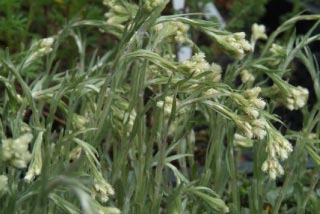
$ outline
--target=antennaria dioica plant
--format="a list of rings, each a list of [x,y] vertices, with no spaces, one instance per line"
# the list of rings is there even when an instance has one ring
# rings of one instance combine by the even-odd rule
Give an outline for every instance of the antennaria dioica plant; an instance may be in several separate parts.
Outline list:
[[[33,42],[27,50],[14,54],[2,50],[0,58],[0,76],[2,92],[1,105],[1,144],[0,181],[1,213],[314,213],[318,210],[319,193],[316,188],[319,180],[319,131],[320,110],[319,65],[308,46],[320,38],[319,34],[314,33],[319,24],[320,15],[302,15],[289,19],[268,37],[263,25],[253,24],[250,40],[243,32],[230,33],[221,28],[218,24],[194,18],[192,14],[186,15],[160,15],[168,1],[143,0],[138,4],[123,0],[103,2],[109,9],[105,20],[74,20],[68,23],[56,35]],[[204,33],[216,43],[235,60],[225,68],[214,62],[208,62],[204,54],[188,35],[190,28]],[[289,80],[295,61],[300,61],[313,80],[316,103],[308,103],[309,89],[293,84]],[[92,54],[88,50],[85,28],[113,40],[114,45],[104,52],[98,50]],[[197,138],[195,128],[199,124],[207,124],[208,140],[204,165],[200,165],[194,157]],[[288,110],[301,111],[303,122],[301,130],[291,130],[274,111],[279,106],[285,106]],[[253,172],[251,177],[239,170],[241,150],[253,150]],[[74,61],[73,67],[64,67],[58,52],[71,42],[77,48],[78,56],[71,56]],[[180,62],[175,57],[177,46],[182,44],[190,46],[194,53],[190,59]],[[295,35],[294,26],[299,21],[314,21],[314,26],[304,35]],[[280,40],[283,32],[292,32],[289,41]],[[313,168],[307,168],[308,156],[312,159]]]

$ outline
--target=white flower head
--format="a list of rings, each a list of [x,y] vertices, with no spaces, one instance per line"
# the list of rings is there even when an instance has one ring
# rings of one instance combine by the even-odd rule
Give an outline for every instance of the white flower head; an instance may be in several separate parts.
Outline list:
[[[286,49],[282,46],[274,43],[274,44],[271,45],[270,52],[275,56],[285,56],[286,54]]]
[[[300,86],[297,87],[289,86],[287,93],[285,93],[284,101],[284,105],[290,110],[296,110],[300,109],[306,105],[308,99],[309,93],[308,89],[304,88]]]
[[[0,153],[0,157],[2,161],[7,162],[11,165],[19,169],[26,168],[31,159],[32,156],[28,149],[28,146],[31,141],[33,137],[31,133],[25,133],[19,137],[13,140],[14,139],[6,139],[2,140],[2,143]]]
[[[251,99],[255,99],[258,98],[259,93],[261,92],[261,88],[259,87],[253,87],[255,88],[248,89],[243,92],[243,95],[247,98]]]
[[[235,132],[233,144],[236,146],[242,147],[246,148],[254,146],[253,145],[253,144],[252,140],[240,134],[236,133]]]
[[[241,81],[244,83],[250,82],[254,82],[255,80],[255,78],[253,74],[246,69],[242,70],[240,73],[241,77]]]
[[[251,38],[253,42],[254,40],[254,42],[260,39],[264,40],[268,39],[267,38],[266,32],[265,34],[266,29],[264,25],[260,25],[256,23],[255,22],[252,26],[251,31],[252,29],[252,36]]]
[[[94,185],[93,183],[94,191],[93,195],[99,197],[99,198],[102,202],[106,202],[109,200],[109,196],[114,194],[115,193],[114,190],[110,184],[105,180],[101,174],[98,174],[94,180]]]
[[[252,128],[252,127],[249,122],[241,120],[235,120],[235,122],[237,126],[244,135],[245,136],[250,139],[253,137]]]
[[[167,96],[166,95],[165,100],[161,101],[163,100],[157,102],[156,106],[159,108],[163,108],[164,110],[165,115],[169,116],[171,113],[173,102],[173,97],[171,96]]]
[[[228,35],[224,35],[210,34],[215,40],[227,53],[228,54],[236,59],[240,60],[244,57],[246,53],[251,52],[252,48],[250,44],[246,39],[245,41],[245,33],[243,32],[240,32]]]
[[[266,104],[266,102],[261,98],[255,98],[251,100],[250,101],[256,108],[261,109],[261,110],[265,108]]]

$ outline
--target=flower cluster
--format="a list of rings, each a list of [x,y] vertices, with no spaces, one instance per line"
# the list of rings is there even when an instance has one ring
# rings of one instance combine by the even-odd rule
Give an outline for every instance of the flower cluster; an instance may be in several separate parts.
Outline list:
[[[157,35],[162,40],[167,37],[174,39],[174,41],[178,44],[182,44],[190,42],[189,41],[189,37],[188,39],[187,33],[189,29],[189,26],[179,21],[168,21],[170,22],[165,22],[156,24],[153,28]]]
[[[285,105],[289,110],[296,110],[300,109],[306,105],[308,99],[309,93],[308,89],[298,86],[297,87],[287,84],[281,84],[279,87],[276,85],[272,87],[273,91],[276,95],[281,97],[279,101]]]
[[[243,32],[239,32],[232,34],[228,35],[224,35],[210,34],[215,40],[228,54],[236,59],[240,60],[244,57],[246,53],[252,50],[252,48],[250,44],[246,39],[245,41],[245,33]]]
[[[246,69],[245,69],[240,72],[241,80],[243,83],[252,82],[254,82],[255,81],[255,77],[251,72]]]
[[[301,108],[305,106],[307,102],[309,94],[309,92],[307,89],[300,86],[296,87],[290,87],[290,88],[284,101],[285,106],[290,110],[296,110]]]
[[[81,146],[75,146],[77,147],[73,148],[69,154],[69,161],[72,162],[80,158],[82,151],[82,150]]]
[[[272,129],[269,130],[269,141],[270,141],[267,147],[266,146],[266,151],[268,155],[267,159],[264,162],[261,169],[265,172],[269,172],[268,173],[271,179],[275,179],[278,175],[283,175],[284,171],[280,163],[279,164],[279,159],[282,160],[286,160],[291,152],[293,151],[292,146],[288,140],[280,133],[276,130],[272,128]]]
[[[2,140],[2,143],[0,153],[0,159],[5,162],[9,163],[10,165],[20,169],[26,168],[32,156],[28,149],[28,146],[34,136],[30,133],[26,133],[15,139],[10,139],[12,138]]]
[[[261,39],[262,40],[266,40],[268,38],[265,32],[266,30],[265,26],[263,25],[259,25],[256,23],[255,22],[252,26],[251,30],[252,32],[251,39],[251,43],[254,44],[257,40]]]
[[[48,54],[52,51],[52,46],[54,42],[54,38],[50,37],[49,38],[45,38],[38,41],[32,47],[36,49],[36,52],[33,54],[37,57],[41,57]]]
[[[103,3],[105,5],[109,7],[110,8],[108,12],[103,15],[107,18],[107,21],[105,21],[109,24],[120,25],[136,15],[138,9],[137,5],[130,3],[126,1],[122,1],[110,0],[104,0]]]
[[[261,170],[265,172],[268,172],[270,178],[274,180],[276,177],[284,174],[284,172],[283,168],[277,159],[273,158],[268,158],[267,161],[266,159],[262,165]]]
[[[201,74],[203,72],[208,71],[212,68],[210,68],[210,64],[205,60],[205,55],[203,52],[199,52],[192,56],[191,59],[183,61],[182,64],[183,65],[187,67],[192,73],[193,71],[195,75]]]
[[[124,100],[119,97],[118,96],[119,100],[113,107],[112,105],[113,115],[113,124],[115,129],[120,132],[123,132],[126,127],[127,134],[128,136],[131,131],[133,127],[137,114],[135,110],[133,108],[129,113],[129,108],[128,103]]]
[[[31,47],[31,50],[32,52],[27,59],[25,63],[27,65],[28,65],[33,61],[48,54],[53,51],[52,47],[54,42],[54,38],[50,37],[49,38],[45,38],[35,42]]]
[[[144,0],[143,3],[143,4],[147,11],[152,11],[163,4],[164,2],[164,0]]]
[[[267,129],[268,131],[269,126],[265,118],[261,116],[259,111],[264,109],[266,104],[262,99],[258,97],[261,90],[259,86],[254,88],[245,90],[242,95],[236,93],[231,96],[235,101],[238,105],[241,110],[245,113],[246,117],[245,119],[236,119],[235,122],[241,133],[235,133],[234,140],[234,144],[244,147],[248,147],[252,146],[251,138],[256,138],[261,140],[264,139],[267,134]]]
[[[172,107],[173,103],[173,97],[171,96],[166,96],[164,100],[163,101],[161,100],[156,103],[156,105],[158,108],[162,108],[164,109],[164,113],[166,116],[170,116],[171,114]]]
[[[271,45],[270,52],[275,56],[285,56],[286,54],[286,49],[282,46],[274,43]]]
[[[212,63],[210,67],[210,71],[212,71],[212,73],[210,75],[210,81],[214,82],[218,82],[221,81],[222,74],[222,70],[221,66],[215,63]]]
[[[186,25],[181,22],[173,22],[175,25],[175,27],[176,31],[175,29],[176,34],[174,38],[177,43],[180,44],[186,43],[188,40],[188,39],[187,35],[186,35],[189,29],[188,25]]]
[[[76,128],[80,130],[84,130],[85,129],[87,124],[88,124],[88,119],[84,116],[74,113],[72,119],[72,125]]]
[[[94,187],[93,192],[93,197],[94,199],[97,195],[102,202],[106,202],[109,200],[109,196],[115,194],[114,190],[110,184],[105,180],[101,174],[102,173],[97,172],[93,174],[95,175],[94,176],[93,187]]]

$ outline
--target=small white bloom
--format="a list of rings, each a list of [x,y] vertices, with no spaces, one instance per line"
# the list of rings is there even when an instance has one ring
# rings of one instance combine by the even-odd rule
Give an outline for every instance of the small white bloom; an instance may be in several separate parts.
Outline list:
[[[247,115],[253,119],[255,119],[259,117],[259,111],[255,108],[248,106],[246,107],[243,108],[243,109]]]
[[[241,77],[241,81],[244,83],[250,82],[254,82],[255,80],[255,78],[253,74],[248,71],[248,70],[245,69],[240,72]]]
[[[276,44],[272,44],[270,50],[271,53],[276,56],[285,56],[286,54],[286,49],[282,46]]]
[[[253,87],[255,88],[248,89],[244,91],[243,95],[247,98],[252,99],[256,99],[261,91],[261,88],[259,87]]]
[[[51,47],[52,46],[54,42],[54,38],[50,37],[49,38],[45,38],[41,40],[40,41],[40,46],[43,47]]]
[[[173,103],[173,97],[171,96],[166,96],[164,101],[158,101],[156,105],[159,108],[163,108],[164,110],[165,115],[167,115],[167,116],[171,114],[172,107]]]
[[[260,39],[265,40],[267,39],[267,36],[265,32],[266,30],[264,25],[259,25],[256,23],[255,22],[252,26],[252,36],[251,38],[253,42],[254,40],[254,42]]]
[[[251,124],[245,121],[237,120],[235,122],[237,126],[241,131],[247,138],[252,139],[253,135],[252,130],[252,126],[250,125]]]
[[[245,147],[245,148],[252,147],[253,145],[253,143],[251,139],[249,139],[246,137],[240,134],[236,133],[235,133],[234,137],[234,141],[233,142],[234,146]]]
[[[256,108],[261,109],[261,110],[265,108],[266,104],[266,102],[261,98],[253,98],[255,99],[251,99],[250,101]]]

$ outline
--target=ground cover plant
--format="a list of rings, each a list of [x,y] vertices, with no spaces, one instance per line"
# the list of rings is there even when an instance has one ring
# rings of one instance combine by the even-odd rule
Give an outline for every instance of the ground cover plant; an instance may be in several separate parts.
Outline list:
[[[288,19],[273,32],[267,35],[263,25],[253,24],[250,33],[225,31],[218,23],[201,19],[201,14],[162,15],[168,0],[142,0],[138,3],[122,0],[104,0],[106,15],[93,19],[80,17],[69,20],[55,32],[45,38],[34,39],[26,46],[2,49],[0,53],[0,85],[1,89],[0,108],[0,213],[220,213],[317,213],[320,209],[319,175],[320,93],[318,60],[308,46],[320,39],[316,31],[320,22],[320,15],[299,15]],[[201,49],[193,40],[190,31],[201,33],[211,40],[223,55],[229,57],[226,66],[209,60]],[[300,127],[294,129],[276,113],[280,109],[292,110],[301,117]],[[192,48],[193,54],[190,59],[181,61],[175,56],[181,44]],[[292,78],[296,72],[301,72],[312,81],[308,88],[294,84]],[[295,25],[300,22],[309,22],[313,26],[303,35],[296,34]],[[252,168],[241,165],[244,152],[252,152]],[[206,141],[202,162],[197,157],[200,137]],[[200,134],[199,127],[205,127],[205,137]],[[102,48],[99,43],[107,43]]]

